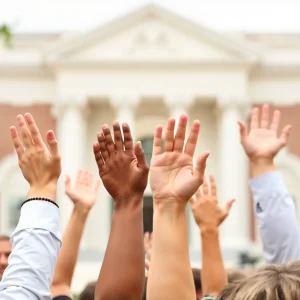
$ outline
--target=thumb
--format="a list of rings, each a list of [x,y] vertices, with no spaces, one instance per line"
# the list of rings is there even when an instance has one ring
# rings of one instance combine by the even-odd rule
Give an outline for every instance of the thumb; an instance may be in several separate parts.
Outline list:
[[[227,215],[228,215],[231,209],[233,204],[235,201],[235,199],[230,199],[232,200],[228,200],[225,204],[225,206],[224,210],[226,214]]]
[[[148,165],[145,157],[144,150],[143,150],[141,142],[140,141],[135,144],[134,151],[139,165],[141,169],[146,170],[148,170]]]
[[[70,190],[71,186],[71,179],[69,175],[66,175],[65,178],[65,191],[68,192]]]
[[[287,143],[288,138],[290,134],[291,129],[291,125],[286,125],[288,126],[285,126],[282,130],[280,137],[280,139],[283,145],[285,146]]]
[[[46,137],[47,142],[50,154],[55,157],[59,157],[59,154],[57,140],[55,135],[53,131],[51,130],[47,132]]]
[[[246,140],[247,136],[248,132],[247,134],[247,129],[244,122],[240,121],[238,121],[238,123],[240,131],[240,142],[243,144]]]
[[[208,156],[209,158],[210,153],[209,152],[205,152],[199,156],[197,160],[196,168],[195,170],[194,177],[197,181],[200,186],[203,182],[204,175],[206,167],[206,163]]]

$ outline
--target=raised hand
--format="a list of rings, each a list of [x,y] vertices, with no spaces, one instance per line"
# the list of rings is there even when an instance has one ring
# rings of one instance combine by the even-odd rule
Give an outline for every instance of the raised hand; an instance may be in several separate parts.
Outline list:
[[[152,250],[152,240],[153,238],[152,233],[146,232],[144,235],[144,248],[146,255],[149,260],[151,260]]]
[[[97,133],[98,143],[94,144],[94,152],[99,171],[100,176],[105,187],[115,201],[121,201],[135,195],[142,196],[147,184],[148,172],[149,170],[142,147],[141,142],[137,142],[134,146],[129,126],[127,123],[123,123],[122,127],[124,138],[122,136],[120,125],[117,121],[113,123],[114,137],[114,141],[113,139],[108,125],[102,125],[102,132]]]
[[[24,177],[29,183],[31,188],[28,197],[45,197],[54,200],[56,192],[56,184],[61,172],[61,161],[58,149],[56,137],[53,131],[49,130],[46,135],[47,146],[44,142],[37,126],[31,114],[27,113],[24,115],[18,115],[17,117],[18,127],[20,135],[18,133],[16,127],[12,126],[10,129],[11,137],[18,157],[19,165]]]
[[[191,208],[197,225],[201,228],[215,229],[225,220],[229,213],[233,203],[234,199],[227,201],[224,208],[220,208],[217,197],[217,190],[215,181],[214,176],[211,175],[209,178],[210,184],[210,192],[209,189],[208,180],[205,180],[202,186],[202,193],[199,188],[196,193],[196,197],[191,197],[190,202]]]
[[[65,192],[75,205],[79,205],[88,208],[86,209],[91,209],[94,205],[96,201],[98,192],[100,185],[100,180],[95,181],[92,173],[86,170],[79,170],[77,173],[75,184],[72,188],[71,183],[71,179],[69,175],[66,176],[65,181]]]
[[[272,160],[275,155],[285,146],[286,146],[291,127],[290,125],[286,125],[282,130],[280,136],[278,136],[278,129],[280,122],[280,110],[275,110],[272,117],[271,124],[269,121],[270,110],[269,105],[263,105],[260,117],[260,108],[254,108],[252,114],[251,118],[250,131],[248,135],[246,127],[243,122],[239,122],[240,131],[241,143],[244,149],[250,160],[256,160],[261,159]]]
[[[198,158],[195,171],[193,165],[193,158],[197,142],[200,129],[200,121],[194,121],[187,141],[185,146],[185,138],[187,122],[187,116],[181,115],[177,131],[174,138],[175,119],[171,117],[168,121],[164,142],[164,152],[161,154],[162,132],[162,126],[157,126],[155,133],[153,147],[153,153],[150,170],[150,182],[154,200],[156,204],[181,203],[185,205],[203,182],[203,178],[206,164],[206,160],[210,154],[207,152],[201,154]]]

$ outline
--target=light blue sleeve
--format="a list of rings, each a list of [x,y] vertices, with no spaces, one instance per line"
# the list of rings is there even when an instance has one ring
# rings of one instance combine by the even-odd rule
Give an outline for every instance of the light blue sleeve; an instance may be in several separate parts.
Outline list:
[[[254,208],[259,229],[263,244],[264,257],[268,263],[288,263],[300,259],[300,230],[296,214],[295,204],[293,199],[286,189],[281,174],[275,171],[273,172],[267,173],[250,180],[250,184],[254,200]]]
[[[22,206],[20,219],[18,225],[11,238],[12,250],[9,260],[9,264],[3,275],[2,281],[0,283],[0,300],[51,300],[50,287],[52,283],[58,253],[61,246],[61,236],[59,228],[59,209],[54,205],[45,201],[31,201]]]

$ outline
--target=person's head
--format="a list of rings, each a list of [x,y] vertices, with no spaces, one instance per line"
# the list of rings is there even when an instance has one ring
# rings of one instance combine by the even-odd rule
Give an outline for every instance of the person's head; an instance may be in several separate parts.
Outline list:
[[[7,236],[1,236],[0,234],[0,279],[1,281],[4,271],[8,265],[8,258],[11,252],[11,247],[10,238]]]
[[[241,280],[247,277],[245,273],[245,272],[241,271],[243,270],[237,269],[227,269],[226,271],[228,279],[228,283],[233,283]]]
[[[300,262],[296,262],[288,265],[268,265],[258,270],[258,271],[247,277],[227,285],[219,295],[218,300],[291,300],[300,300]]]
[[[196,268],[193,268],[192,270],[194,282],[195,288],[197,299],[201,299],[202,295],[201,278],[201,270]]]
[[[95,295],[96,283],[97,282],[91,282],[86,285],[86,286],[79,296],[78,300],[94,300]]]

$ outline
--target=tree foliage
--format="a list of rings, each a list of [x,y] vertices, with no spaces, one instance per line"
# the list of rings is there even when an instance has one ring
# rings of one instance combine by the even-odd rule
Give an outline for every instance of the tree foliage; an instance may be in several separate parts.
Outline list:
[[[12,34],[10,29],[8,25],[4,24],[2,25],[0,25],[0,37],[3,38],[4,42],[5,45],[10,47],[11,46]]]

